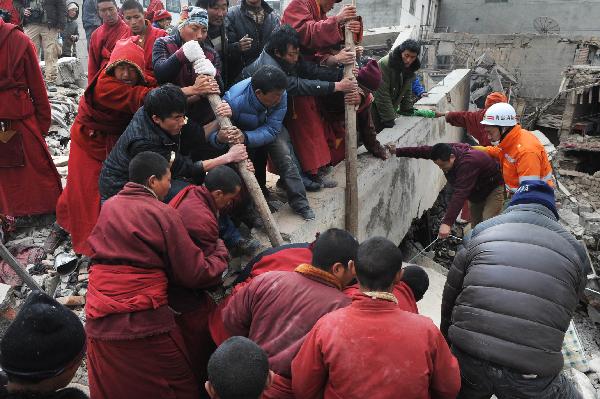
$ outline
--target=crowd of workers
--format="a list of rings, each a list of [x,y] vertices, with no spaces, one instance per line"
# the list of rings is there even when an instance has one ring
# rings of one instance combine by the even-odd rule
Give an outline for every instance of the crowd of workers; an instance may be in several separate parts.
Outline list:
[[[291,0],[281,17],[263,0],[246,0],[229,8],[226,0],[201,0],[185,9],[176,25],[159,0],[153,0],[146,10],[137,0],[85,0],[82,9],[88,49],[88,80],[71,133],[67,183],[64,190],[43,137],[51,124],[47,91],[54,91],[56,39],[61,34],[63,55],[76,56],[78,4],[58,0],[21,2],[0,1],[0,77],[0,104],[11,104],[0,109],[0,213],[3,218],[55,213],[57,222],[45,249],[52,252],[61,237],[70,233],[74,251],[90,262],[85,328],[72,313],[41,292],[32,293],[1,341],[0,363],[7,377],[2,395],[14,398],[78,398],[86,395],[67,386],[85,356],[91,398],[456,398],[577,398],[579,394],[562,373],[561,345],[590,266],[582,246],[558,224],[551,165],[540,141],[519,125],[516,113],[503,93],[491,93],[482,111],[434,113],[453,125],[465,127],[478,144],[446,143],[411,148],[379,144],[377,132],[394,126],[398,114],[412,114],[415,98],[428,94],[417,84],[420,44],[408,39],[377,62],[344,46],[344,29],[350,30],[359,45],[363,27],[355,6],[344,5],[333,15],[334,0]],[[429,287],[426,271],[415,265],[403,266],[401,250],[386,238],[372,237],[361,243],[346,230],[326,229],[311,243],[290,244],[264,251],[252,259],[235,281],[230,293],[217,303],[209,292],[222,284],[231,256],[256,254],[259,242],[239,232],[242,222],[250,229],[263,225],[233,164],[247,160],[272,210],[279,208],[277,197],[266,185],[267,168],[275,173],[291,207],[304,221],[316,218],[305,192],[336,186],[327,173],[345,157],[345,103],[356,107],[358,137],[372,156],[385,160],[390,156],[430,159],[441,168],[454,191],[437,236],[447,238],[466,201],[470,205],[472,230],[454,260],[443,295],[441,329],[419,314],[417,304]],[[40,38],[47,70],[45,83],[38,65],[35,37]],[[218,117],[229,117],[235,127],[219,126]],[[353,65],[353,77],[344,77],[343,65]],[[218,107],[208,101],[211,95],[223,95]]]

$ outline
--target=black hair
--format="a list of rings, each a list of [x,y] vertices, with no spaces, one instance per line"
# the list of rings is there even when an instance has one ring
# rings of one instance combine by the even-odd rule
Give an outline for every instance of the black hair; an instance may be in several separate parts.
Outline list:
[[[361,287],[369,290],[378,291],[383,291],[389,289],[393,284],[396,274],[401,270],[402,264],[402,254],[399,248],[389,240],[383,237],[373,237],[363,242],[358,249],[356,258],[355,267],[357,278]]]
[[[162,120],[172,116],[175,113],[185,114],[187,107],[187,101],[185,96],[180,87],[170,83],[166,84],[154,89],[147,94],[144,101],[144,109],[146,113],[150,118],[155,115]]]
[[[255,343],[247,338],[239,336],[234,336],[223,342],[210,357],[207,368],[208,374],[208,379],[217,393],[220,399],[259,399],[264,390],[269,374],[268,354]]]
[[[121,8],[121,12],[124,12],[128,10],[137,10],[143,14],[144,12],[143,6],[138,1],[134,0],[127,0],[122,3]]]
[[[215,7],[216,3],[220,0],[197,0],[195,6],[200,7],[206,9]],[[229,0],[226,0],[226,3],[228,7],[229,5]]]
[[[97,2],[96,7],[98,7],[98,4],[104,2],[112,2],[115,6],[116,7],[118,8],[118,6],[116,2],[116,0],[97,0],[96,2],[96,4]]]
[[[356,259],[357,252],[359,245],[358,241],[347,231],[335,228],[331,228],[320,234],[313,246],[312,253],[312,265],[326,271],[330,271],[332,266],[336,263],[340,263],[346,268],[349,262]]]
[[[445,143],[438,143],[433,146],[431,150],[431,160],[436,161],[449,161],[452,154],[452,148],[449,144]]]
[[[300,40],[297,31],[288,24],[284,24],[274,29],[265,46],[265,50],[269,55],[274,56],[276,51],[283,56],[288,52],[288,45],[290,45],[294,48],[300,48]]]
[[[231,194],[236,192],[237,188],[241,187],[241,180],[238,174],[231,168],[225,165],[221,165],[207,172],[204,183],[205,187],[210,191],[221,190],[225,194]]]
[[[0,19],[1,19],[6,23],[10,23],[11,19],[11,14],[8,10],[4,9],[0,9]]]
[[[402,53],[407,50],[413,52],[417,54],[417,58],[409,68],[414,71],[418,70],[420,67],[420,62],[418,58],[421,50],[420,43],[412,39],[408,39],[392,50],[389,57],[389,66],[395,69],[400,69],[404,68],[404,63],[402,59]]]
[[[157,153],[149,151],[144,151],[133,157],[129,164],[129,181],[140,184],[145,185],[147,184],[149,178],[153,175],[160,179],[166,174],[169,167],[168,161],[161,155]]]
[[[402,281],[411,288],[416,301],[418,301],[422,299],[429,286],[429,278],[426,271],[422,267],[415,265],[409,265],[403,268],[403,272]]]
[[[278,68],[272,65],[264,65],[257,70],[253,75],[251,79],[252,88],[255,90],[260,90],[264,94],[278,90],[285,90],[287,87],[287,78],[284,72]]]

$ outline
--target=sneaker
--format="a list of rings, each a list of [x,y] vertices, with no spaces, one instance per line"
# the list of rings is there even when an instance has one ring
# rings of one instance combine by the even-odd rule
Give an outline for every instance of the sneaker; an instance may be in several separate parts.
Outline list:
[[[235,244],[230,250],[232,256],[235,257],[243,256],[247,256],[251,257],[260,249],[261,245],[259,241],[255,239],[242,239]]]
[[[314,181],[310,178],[307,176],[303,174],[301,177],[306,190],[307,191],[311,192],[315,192],[320,191],[323,187],[321,184]]]
[[[315,219],[315,214],[313,210],[308,206],[294,211],[299,215],[306,221]]]

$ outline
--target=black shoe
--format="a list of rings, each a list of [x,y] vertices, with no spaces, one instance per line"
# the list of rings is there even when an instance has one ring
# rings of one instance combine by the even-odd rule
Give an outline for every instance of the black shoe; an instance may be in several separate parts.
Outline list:
[[[303,208],[295,210],[293,211],[299,215],[306,221],[315,219],[315,214],[313,210],[308,206]]]
[[[274,213],[280,210],[285,204],[282,202],[278,200],[274,199],[268,199],[267,202],[269,209],[271,213]]]
[[[232,257],[247,256],[252,256],[260,249],[261,245],[259,241],[255,239],[249,239],[242,239],[235,244],[230,250]]]
[[[67,237],[69,234],[56,223],[53,223],[52,229],[43,246],[43,248],[46,254],[53,254],[56,249]]]
[[[305,189],[310,192],[316,192],[322,189],[323,187],[321,184],[314,181],[307,176],[306,177],[303,173],[301,176]]]
[[[315,175],[311,175],[310,178],[315,182],[322,185],[325,188],[332,188],[337,187],[338,183],[334,180],[328,177],[319,175]]]

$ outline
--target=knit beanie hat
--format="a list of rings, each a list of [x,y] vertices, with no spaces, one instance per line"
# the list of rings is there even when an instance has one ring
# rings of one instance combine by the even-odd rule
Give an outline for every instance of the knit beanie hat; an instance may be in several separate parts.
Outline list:
[[[484,107],[487,109],[488,108],[497,103],[506,103],[508,102],[508,98],[503,93],[499,92],[492,92],[487,96]]]
[[[78,359],[83,357],[85,347],[86,337],[82,323],[74,313],[41,291],[35,291],[30,294],[14,320],[10,325],[0,343],[0,366],[8,375],[35,382],[54,377],[62,373]]]
[[[357,79],[358,83],[365,87],[369,90],[373,92],[377,90],[381,84],[382,80],[382,72],[376,60],[370,59],[365,66],[359,69]]]
[[[179,25],[180,29],[189,24],[198,24],[203,26],[208,27],[208,14],[206,9],[200,7],[192,6],[194,7],[189,7],[188,12],[188,18]]]
[[[557,219],[559,219],[559,215],[555,203],[555,197],[553,189],[546,182],[538,180],[527,180],[522,182],[519,188],[513,196],[510,202],[509,206],[533,203],[543,205],[554,213]]]
[[[164,9],[162,9],[155,12],[153,20],[153,22],[157,22],[164,19],[172,19],[172,15],[166,10]]]

